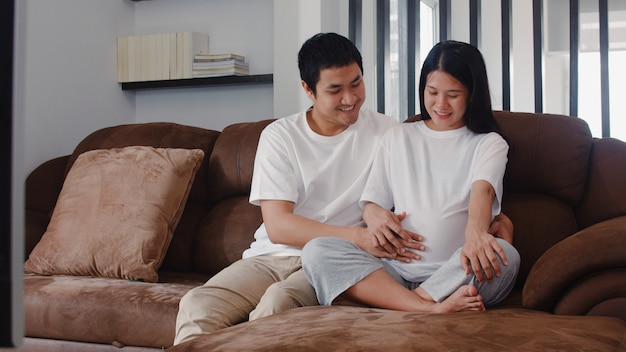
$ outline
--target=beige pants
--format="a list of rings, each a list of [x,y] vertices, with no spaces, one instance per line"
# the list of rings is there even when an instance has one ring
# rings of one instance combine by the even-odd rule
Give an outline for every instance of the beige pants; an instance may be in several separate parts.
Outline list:
[[[192,289],[183,296],[180,302],[176,325],[175,345],[238,323],[259,318],[296,307],[318,305],[315,292],[303,272],[299,256],[258,256],[237,261],[211,278],[202,286]]]

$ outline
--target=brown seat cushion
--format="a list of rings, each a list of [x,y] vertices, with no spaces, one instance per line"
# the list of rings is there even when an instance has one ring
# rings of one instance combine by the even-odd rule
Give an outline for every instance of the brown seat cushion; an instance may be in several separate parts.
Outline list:
[[[166,348],[172,345],[175,332],[175,324],[179,300],[189,289],[201,285],[209,278],[205,275],[162,272],[159,283],[136,282],[120,279],[98,278],[67,276],[50,276],[24,275],[24,304],[25,336],[120,346],[142,346],[156,348]]]
[[[626,322],[616,318],[583,316],[559,316],[541,312],[521,309],[496,309],[483,312],[476,312],[428,315],[368,308],[341,306],[315,306],[290,310],[265,318],[241,324],[170,348],[167,352],[213,351],[412,351],[611,351],[624,351],[625,343]]]

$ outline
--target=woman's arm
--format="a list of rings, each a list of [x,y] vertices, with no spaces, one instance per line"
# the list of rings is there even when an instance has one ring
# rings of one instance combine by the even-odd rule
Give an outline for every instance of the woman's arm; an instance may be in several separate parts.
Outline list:
[[[468,217],[468,222],[465,235],[466,239],[465,243],[461,252],[461,264],[467,274],[473,271],[479,282],[492,281],[494,276],[500,276],[501,272],[498,255],[506,266],[508,263],[505,253],[492,234],[489,233],[491,218],[491,207],[495,193],[491,184],[483,180],[478,180],[473,183],[471,187]]]

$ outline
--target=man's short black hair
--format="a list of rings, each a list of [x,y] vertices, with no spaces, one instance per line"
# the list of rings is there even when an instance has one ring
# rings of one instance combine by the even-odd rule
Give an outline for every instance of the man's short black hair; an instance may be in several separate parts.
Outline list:
[[[335,68],[347,66],[353,63],[357,63],[363,74],[362,57],[358,49],[350,40],[345,37],[335,33],[318,33],[307,40],[302,46],[298,54],[298,65],[300,72],[301,79],[307,84],[314,94],[316,94],[316,85],[320,78],[320,71],[329,68]]]

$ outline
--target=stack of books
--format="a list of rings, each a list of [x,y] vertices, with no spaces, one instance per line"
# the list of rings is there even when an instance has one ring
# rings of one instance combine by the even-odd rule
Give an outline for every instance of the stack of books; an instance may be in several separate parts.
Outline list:
[[[209,55],[197,54],[194,58],[192,74],[194,78],[207,77],[229,76],[232,75],[243,76],[249,74],[249,66],[244,56],[236,54],[211,54]]]
[[[196,32],[174,32],[172,33],[152,34],[121,37],[117,37],[117,76],[118,82],[129,82],[163,80],[193,78],[193,72],[194,56],[208,53],[208,46],[209,42],[207,34]]]

